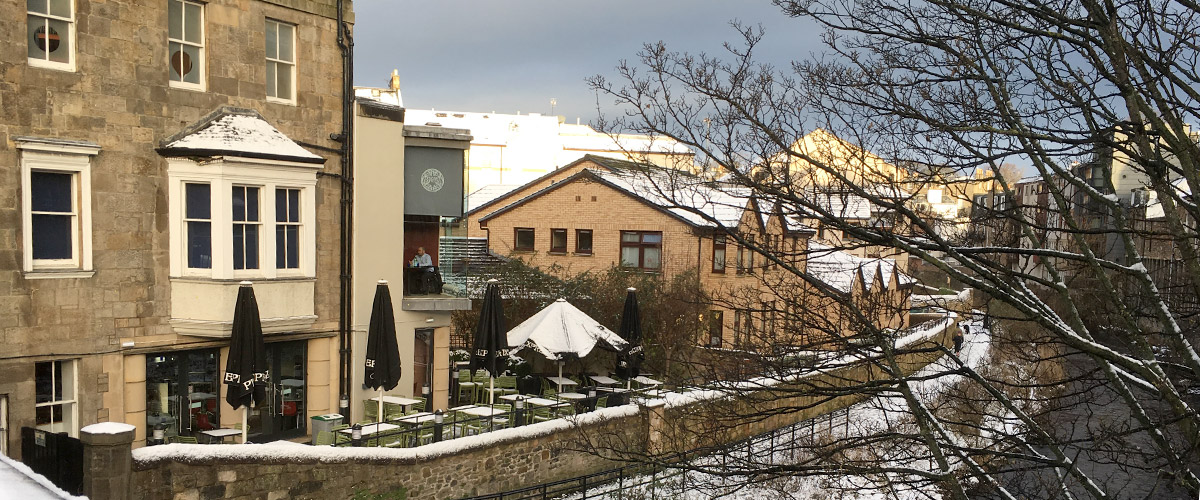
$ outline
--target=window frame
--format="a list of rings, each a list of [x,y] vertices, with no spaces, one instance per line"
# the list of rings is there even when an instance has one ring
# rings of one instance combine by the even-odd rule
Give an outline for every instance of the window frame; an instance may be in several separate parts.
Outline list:
[[[239,158],[226,158],[202,164],[188,158],[168,158],[169,239],[170,249],[170,277],[209,280],[296,278],[315,278],[316,234],[310,225],[316,220],[316,172],[320,169],[311,164]],[[275,265],[276,231],[262,229],[275,218],[262,212],[264,193],[274,193],[276,188],[299,189],[299,269],[277,269]],[[236,185],[255,187],[260,189],[259,269],[233,270],[233,236],[232,187]],[[210,185],[211,207],[212,269],[187,268],[186,228],[184,221],[186,199],[184,186],[188,183],[206,183]]]
[[[550,244],[548,252],[551,253],[562,254],[566,254],[568,246],[567,242],[568,232],[566,228],[552,228],[550,231]],[[555,235],[561,235],[562,241],[562,246],[555,246]]]
[[[0,394],[0,455],[8,456],[9,425],[8,422],[8,394]]]
[[[231,211],[231,239],[233,247],[231,254],[235,257],[232,261],[233,268],[235,276],[241,274],[257,272],[263,268],[263,259],[262,261],[264,243],[262,206],[263,186],[243,183],[234,183],[231,187],[230,207]],[[241,220],[233,218],[232,214],[234,190],[243,190],[244,201],[247,203],[245,211],[245,219]],[[256,267],[247,267],[246,258],[249,254],[250,245],[245,245],[247,229],[254,229],[255,237],[255,243],[253,247]],[[236,256],[238,252],[236,235],[240,228],[242,232],[242,268],[237,267],[237,261]],[[256,205],[257,219],[249,220],[249,202],[251,198],[248,193],[252,188],[255,192],[253,199]]]
[[[575,254],[582,255],[593,255],[594,251],[594,232],[590,229],[575,229]],[[586,234],[590,245],[585,249],[579,244],[582,240],[581,235]]]
[[[40,429],[43,424],[37,424],[37,408],[61,406],[63,418],[65,421],[67,410],[71,412],[69,428],[65,429],[69,436],[78,438],[79,428],[79,407],[78,403],[79,385],[79,359],[59,359],[34,363],[35,374],[34,427]],[[47,402],[37,402],[37,365],[41,365],[51,363],[51,398],[57,397],[54,393],[55,365],[62,366],[62,363],[69,363],[71,382],[71,398],[53,399]],[[51,419],[49,432],[65,432],[56,428],[53,419],[53,410],[51,410]],[[62,393],[65,397],[65,388]],[[66,380],[65,374],[62,380]],[[66,370],[65,366],[62,371]]]
[[[50,51],[45,51],[47,59],[39,59],[29,56],[26,46],[26,59],[29,66],[34,67],[72,72],[76,72],[76,20],[76,10],[75,0],[66,0],[70,8],[70,13],[69,17],[58,16],[50,13],[50,4],[48,0],[46,13],[31,12],[28,8],[28,2],[26,9],[26,31],[31,17],[38,17],[47,23],[49,19],[68,23],[67,44],[68,62],[53,61],[49,59]],[[32,40],[26,40],[26,43],[32,43]]]
[[[663,247],[664,240],[662,231],[646,231],[622,230],[620,232],[618,258],[618,263],[620,267],[631,269],[636,269],[645,272],[662,272],[664,261]],[[659,252],[659,266],[655,268],[649,268],[645,267],[645,251],[650,248],[657,248]],[[625,265],[623,255],[625,248],[638,248],[638,261],[636,266]],[[638,242],[626,242],[624,236],[628,234],[636,234],[638,237]],[[657,243],[649,243],[645,242],[645,237],[657,235],[659,240]]]
[[[727,251],[728,243],[727,234],[714,234],[712,242],[712,253],[711,260],[712,260],[711,273],[725,274],[727,266]],[[721,256],[718,264],[718,250]]]
[[[711,310],[709,313],[708,338],[707,347],[720,348],[723,343],[723,335],[724,331],[723,320],[723,311],[719,310]]]
[[[298,60],[297,55],[298,25],[266,17],[264,25],[264,48],[266,44],[266,31],[273,23],[276,27],[276,57],[265,56],[264,77],[267,101],[284,104],[295,105],[297,101],[297,92]],[[274,83],[275,93],[278,94],[278,65],[286,65],[290,74],[291,87],[289,97],[271,96],[271,90]],[[291,62],[279,58],[278,50],[279,46],[279,33],[278,26],[286,26],[290,28],[291,44]],[[272,64],[276,64],[276,78],[273,83],[268,76],[267,68]]]
[[[531,252],[536,250],[536,232],[535,228],[525,227],[514,227],[513,251],[522,252]],[[525,231],[528,231],[529,235],[528,240],[528,246],[522,246],[520,234]]]
[[[22,267],[26,279],[58,278],[87,278],[94,275],[92,255],[91,157],[99,153],[100,147],[92,143],[51,139],[16,137],[14,141],[20,153],[21,177],[22,255]],[[74,215],[72,223],[72,257],[68,259],[33,259],[33,246],[32,175],[35,171],[72,175],[72,211]]]
[[[276,215],[274,223],[275,229],[275,248],[276,262],[275,267],[278,273],[289,273],[298,271],[303,253],[304,211],[303,189],[289,186],[277,185],[274,189],[276,205]],[[296,267],[287,266],[287,253],[286,228],[284,232],[285,240],[281,242],[278,234],[280,227],[296,227]],[[278,199],[281,191],[287,193],[287,215],[290,220],[291,208],[291,193],[296,192],[296,202],[299,207],[295,210],[297,221],[278,221]],[[284,245],[284,267],[279,265],[278,258],[281,245]]]
[[[181,211],[183,215],[183,232],[181,236],[184,240],[185,255],[184,256],[184,266],[190,270],[211,270],[213,265],[213,259],[214,255],[213,246],[213,187],[211,183],[203,182],[185,182],[183,192],[182,202],[183,206]],[[190,228],[193,223],[205,223],[209,223],[209,238],[208,249],[209,265],[207,268],[203,267],[192,267],[190,256],[191,245],[190,236]],[[188,217],[189,198],[187,192],[187,185],[204,185],[208,187],[208,197],[207,201],[209,214],[209,219],[192,218]]]
[[[206,36],[207,32],[206,21],[207,14],[204,3],[188,0],[168,0],[167,58],[168,87],[201,91],[205,91],[207,74],[206,67]],[[196,47],[199,60],[193,63],[195,70],[199,72],[197,77],[198,83],[184,81],[185,74],[180,74],[180,80],[176,80],[172,77],[171,56],[171,43]],[[186,41],[186,29],[187,21],[186,8],[189,4],[198,6],[200,14],[199,28],[200,26],[199,43]],[[170,2],[179,2],[181,16],[180,25],[183,30],[184,39],[171,38],[170,33]]]

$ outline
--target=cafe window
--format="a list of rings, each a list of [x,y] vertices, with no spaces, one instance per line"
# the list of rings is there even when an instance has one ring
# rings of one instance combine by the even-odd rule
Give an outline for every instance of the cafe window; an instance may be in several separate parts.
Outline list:
[[[621,266],[650,271],[657,271],[661,269],[662,232],[628,231],[621,231]]]
[[[535,230],[532,228],[514,228],[514,250],[521,251],[532,251],[535,247]]]
[[[551,229],[550,244],[549,252],[560,253],[565,253],[567,248],[567,229]]]
[[[576,242],[575,253],[580,254],[593,254],[593,234],[591,229],[576,229]]]

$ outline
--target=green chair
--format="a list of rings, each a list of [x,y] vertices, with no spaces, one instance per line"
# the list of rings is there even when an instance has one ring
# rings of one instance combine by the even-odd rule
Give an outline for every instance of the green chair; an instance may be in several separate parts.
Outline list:
[[[420,401],[409,406],[409,411],[405,414],[409,415],[417,413],[424,412],[426,405],[426,400],[420,400]]]
[[[325,431],[319,431],[317,435],[314,440],[314,445],[319,446],[332,446],[335,442],[335,437],[333,432]]]
[[[390,421],[398,419],[407,414],[404,411],[402,406],[393,404],[385,404],[384,408],[385,412],[385,420]]]
[[[365,412],[363,420],[373,423],[377,422],[379,416],[378,409],[378,401],[364,400],[364,408]]]
[[[531,422],[540,422],[550,420],[556,418],[552,407],[534,407],[529,413]]]
[[[179,436],[177,435],[168,437],[168,443],[194,444],[198,444],[197,438],[190,436]]]

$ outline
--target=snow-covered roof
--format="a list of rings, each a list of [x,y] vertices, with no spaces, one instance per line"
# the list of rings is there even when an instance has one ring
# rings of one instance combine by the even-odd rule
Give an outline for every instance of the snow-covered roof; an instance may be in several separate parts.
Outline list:
[[[809,195],[811,201],[817,206],[830,213],[834,217],[842,220],[849,219],[869,219],[871,215],[871,203],[865,198],[849,192],[838,192],[832,193],[814,192]]]
[[[581,358],[586,356],[593,350],[597,343],[602,341],[614,348],[620,348],[627,344],[625,340],[593,319],[565,300],[560,298],[512,329],[507,333],[508,345],[519,349],[526,346],[532,347],[547,358],[553,360],[563,359],[564,355],[573,355]]]
[[[596,175],[612,184],[697,226],[716,226],[709,219],[714,220],[726,227],[737,227],[752,196],[749,189],[731,185],[715,186],[700,178],[679,172],[652,168],[642,171],[593,171]]]
[[[481,206],[486,204],[519,188],[522,185],[504,184],[488,184],[470,193],[467,197],[467,211],[470,212]]]
[[[890,281],[891,274],[897,269],[894,259],[857,257],[846,252],[810,240],[807,258],[807,273],[843,293],[850,293],[853,288],[854,280],[861,274],[866,289],[870,290],[877,272],[881,272],[881,282],[886,289]],[[902,286],[915,282],[912,278],[902,273],[898,273],[898,281]]]
[[[48,479],[41,475],[36,473],[26,465],[0,454],[0,485],[3,485],[3,492],[6,498],[10,498],[26,500],[86,500],[86,497],[71,495],[55,485]]]
[[[269,123],[256,111],[244,108],[222,107],[178,134],[165,140],[157,152],[165,156],[229,156],[290,161],[306,163],[324,163],[325,159],[304,149]]]
[[[1160,200],[1155,197],[1147,204],[1145,216],[1148,219],[1155,219],[1165,217],[1165,212],[1162,204]],[[1191,190],[1186,178],[1180,178],[1172,183],[1177,195],[1181,197],[1191,195]],[[1155,194],[1155,191],[1150,191],[1151,195]]]

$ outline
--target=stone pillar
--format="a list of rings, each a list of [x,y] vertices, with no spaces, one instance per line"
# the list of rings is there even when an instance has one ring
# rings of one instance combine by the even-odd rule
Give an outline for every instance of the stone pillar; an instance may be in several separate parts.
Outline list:
[[[110,422],[86,426],[79,432],[83,447],[83,493],[91,500],[125,500],[129,498],[132,469],[132,446],[136,428],[127,424]]]

